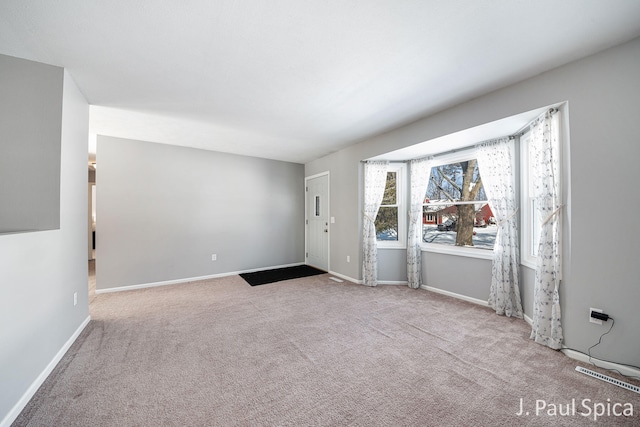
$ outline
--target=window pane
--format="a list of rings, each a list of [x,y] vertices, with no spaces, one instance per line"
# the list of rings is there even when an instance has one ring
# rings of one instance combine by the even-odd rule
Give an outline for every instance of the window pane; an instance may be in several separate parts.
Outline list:
[[[423,210],[423,242],[430,243],[473,247],[483,249],[493,249],[497,229],[491,209],[487,203],[477,203],[462,205],[442,205],[436,206],[424,205]]]
[[[381,207],[376,218],[376,230],[377,240],[390,241],[398,241],[398,207]]]
[[[531,252],[531,256],[537,257],[540,238],[541,222],[540,216],[537,207],[535,198],[531,198],[531,210],[530,214],[532,219],[531,222],[532,223],[531,230],[531,245],[532,243]]]
[[[473,201],[486,200],[486,195],[481,181],[476,158],[471,160],[433,167],[431,171],[430,180],[427,190],[426,199],[431,202],[440,201]]]
[[[385,190],[382,205],[393,205],[397,204],[397,195],[396,176],[396,172],[387,172],[387,178]]]

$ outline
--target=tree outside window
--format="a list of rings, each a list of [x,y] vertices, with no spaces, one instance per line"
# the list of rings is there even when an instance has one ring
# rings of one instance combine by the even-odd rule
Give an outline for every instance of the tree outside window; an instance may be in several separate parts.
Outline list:
[[[375,222],[377,239],[385,241],[398,241],[398,197],[397,172],[393,171],[387,173],[387,180],[382,203]]]
[[[495,228],[492,224],[493,216],[488,205],[476,159],[467,159],[437,166],[432,168],[429,185],[425,197],[425,203],[423,209],[424,241],[428,243],[440,243],[469,247],[474,246],[486,249],[491,249],[495,240]]]
[[[384,248],[393,248],[397,249],[406,247],[407,217],[405,202],[406,180],[406,163],[390,163],[387,172],[387,177],[385,189],[381,205],[375,221],[378,246]]]

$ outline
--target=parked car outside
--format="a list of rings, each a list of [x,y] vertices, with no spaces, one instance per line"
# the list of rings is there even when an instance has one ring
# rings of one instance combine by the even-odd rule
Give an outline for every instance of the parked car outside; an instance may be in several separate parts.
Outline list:
[[[474,227],[480,227],[484,228],[487,227],[487,224],[483,218],[476,218],[474,222]]]
[[[450,219],[440,224],[439,223],[437,227],[438,231],[455,231],[456,227],[456,221]]]

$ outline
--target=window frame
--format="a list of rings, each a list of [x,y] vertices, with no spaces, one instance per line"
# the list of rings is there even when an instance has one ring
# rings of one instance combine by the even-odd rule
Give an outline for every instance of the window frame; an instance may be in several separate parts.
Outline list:
[[[424,242],[422,238],[420,245],[423,252],[437,253],[461,256],[473,258],[486,259],[493,259],[493,250],[471,247],[465,247],[459,246]],[[475,147],[469,147],[447,154],[437,155],[431,165],[432,168],[439,166],[473,159],[477,159],[477,152]],[[488,200],[470,202],[462,202],[459,204],[468,203],[488,203]],[[423,203],[423,208],[428,204]],[[452,205],[457,204],[452,202]]]
[[[520,136],[519,144],[520,150],[520,187],[521,223],[520,232],[521,240],[520,244],[521,258],[521,264],[532,269],[536,269],[537,257],[537,252],[535,244],[539,237],[540,226],[539,221],[535,212],[535,198],[533,189],[532,170],[532,165],[530,155],[531,129],[524,134]]]
[[[542,225],[535,206],[535,194],[532,184],[532,162],[530,156],[531,128],[520,137],[519,143],[520,151],[520,204],[521,208],[520,245],[520,264],[532,269],[536,269],[538,260],[537,249]],[[570,192],[570,166],[568,158],[564,153],[568,152],[569,140],[568,131],[565,127],[563,117],[566,117],[566,113],[560,106],[561,115],[558,122],[560,136],[558,141],[557,152],[559,159],[558,190],[561,203],[565,208],[563,212],[569,212],[569,200],[564,196]],[[559,250],[562,254],[565,240],[564,228],[568,226],[566,218],[567,214],[563,213],[558,225],[558,230],[560,237]]]
[[[381,207],[395,207],[398,212],[398,239],[394,241],[390,240],[376,240],[378,249],[406,249],[407,231],[407,217],[406,194],[408,186],[407,185],[406,163],[402,162],[403,163],[390,162],[387,169],[387,173],[392,172],[396,172],[396,203],[392,205],[387,205],[381,204]]]

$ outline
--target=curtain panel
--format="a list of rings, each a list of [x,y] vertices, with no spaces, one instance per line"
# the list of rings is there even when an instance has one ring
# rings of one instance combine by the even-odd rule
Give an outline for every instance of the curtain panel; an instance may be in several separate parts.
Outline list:
[[[538,250],[537,263],[535,274],[533,320],[531,338],[536,342],[554,349],[561,349],[563,338],[559,294],[559,287],[561,278],[560,213],[562,206],[560,190],[560,148],[559,113],[553,114],[547,113],[543,119],[533,126],[532,131],[534,194],[536,206],[539,216],[542,220]]]
[[[492,274],[492,279],[488,304],[497,314],[512,317],[523,318],[523,314],[519,284],[519,242],[518,238],[517,213],[519,208],[515,190],[515,142],[506,137],[497,140],[485,142],[476,147],[478,164],[481,177],[490,207],[496,219],[498,228],[493,251]]]
[[[418,159],[410,161],[410,200],[408,216],[409,220],[407,244],[407,265],[408,287],[416,289],[422,285],[421,272],[421,245],[423,237],[422,217],[423,209],[423,203],[429,182],[431,167],[431,160],[426,159]]]
[[[387,177],[388,161],[369,161],[364,163],[364,191],[363,224],[363,264],[362,268],[363,280],[363,284],[367,286],[377,286],[377,244],[375,224],[375,220],[384,196]]]

